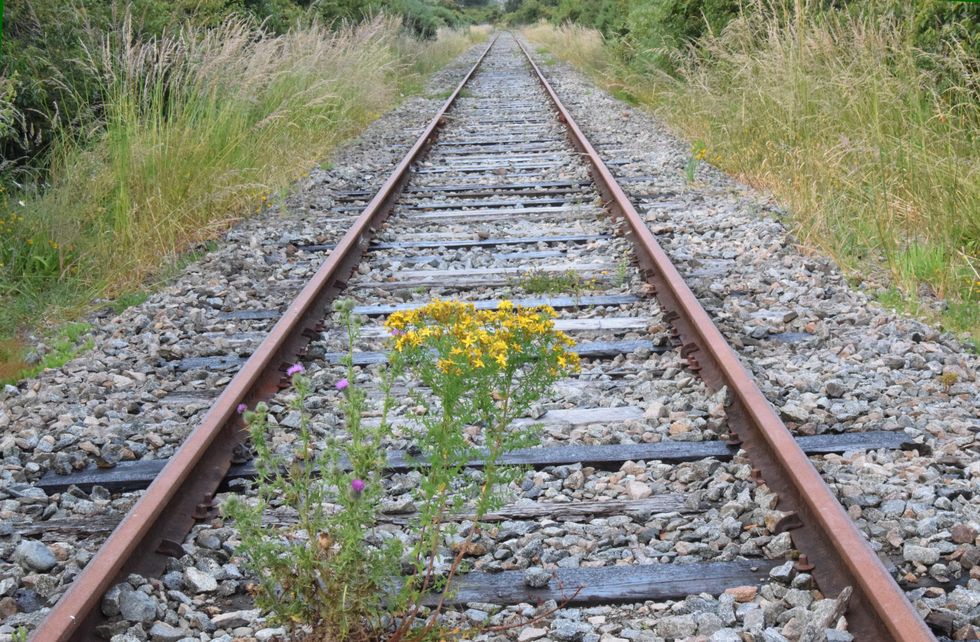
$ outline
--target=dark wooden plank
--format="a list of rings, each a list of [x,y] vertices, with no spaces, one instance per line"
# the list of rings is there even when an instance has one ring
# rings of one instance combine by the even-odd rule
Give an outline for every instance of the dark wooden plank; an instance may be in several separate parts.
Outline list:
[[[591,193],[577,187],[569,188],[539,188],[512,190],[474,190],[468,191],[446,192],[440,193],[444,196],[455,200],[466,199],[477,199],[504,196],[536,197],[545,196],[565,195],[572,196],[582,196],[591,195]]]
[[[566,163],[570,161],[572,157],[567,151],[559,150],[530,151],[514,148],[499,150],[486,150],[481,154],[457,154],[447,150],[443,153],[427,157],[427,162],[432,166],[460,163],[471,165],[501,162],[514,163],[541,161],[561,161]]]
[[[299,251],[314,253],[330,251],[335,248],[335,244],[312,244],[308,245],[295,245],[294,247]]]
[[[591,342],[578,344],[572,349],[582,357],[592,359],[613,358],[621,354],[629,354],[638,350],[645,349],[660,353],[666,352],[674,348],[662,346],[655,346],[650,340],[622,340],[624,341]],[[174,367],[180,371],[199,369],[214,370],[232,370],[240,368],[248,358],[240,355],[220,355],[218,356],[190,357],[174,361]],[[387,351],[358,351],[353,354],[353,365],[360,366],[378,364],[387,361]],[[339,363],[343,357],[347,356],[347,352],[329,352],[322,357],[329,363]]]
[[[597,518],[638,513],[645,513],[651,515],[660,515],[668,513],[693,513],[704,507],[690,506],[684,494],[664,494],[644,499],[632,500],[585,501],[564,503],[548,502],[531,502],[511,504],[496,511],[484,514],[481,521],[491,523],[506,521],[534,520],[548,518],[555,521],[570,522],[584,521]],[[384,514],[379,521],[396,524],[409,523],[415,514]],[[476,513],[457,513],[448,516],[445,521],[476,521]]]
[[[634,176],[616,176],[616,180],[621,183],[640,182],[655,182],[663,178],[653,175],[636,175]]]
[[[405,215],[408,219],[433,221],[462,219],[469,220],[495,220],[501,218],[526,217],[562,218],[571,219],[583,217],[587,215],[597,217],[605,212],[599,206],[587,203],[555,206],[538,207],[469,209],[445,210],[417,214]]]
[[[539,180],[535,181],[516,182],[496,184],[480,184],[476,183],[462,184],[433,185],[429,186],[421,185],[410,186],[404,191],[411,193],[449,192],[516,190],[557,187],[587,187],[591,185],[591,181],[581,180]]]
[[[489,523],[547,518],[557,521],[576,522],[602,517],[643,513],[653,516],[674,513],[695,513],[705,507],[692,505],[684,494],[663,494],[639,500],[619,500],[576,502],[572,503],[538,502],[515,503],[484,515],[481,521]],[[75,517],[42,521],[34,520],[17,521],[12,524],[15,531],[22,536],[33,536],[67,532],[93,534],[110,532],[124,515],[114,510],[91,516],[82,521]],[[388,524],[405,524],[411,521],[417,513],[381,512],[378,522]],[[444,518],[448,522],[475,521],[476,515],[472,513],[453,513]],[[279,526],[291,523],[289,519],[267,514],[263,519],[264,525]]]
[[[464,204],[468,207],[479,207],[483,208],[498,207],[522,207],[559,205],[576,201],[572,198],[540,198],[532,200],[524,199],[519,200],[498,198],[497,200],[482,200],[478,202],[468,201],[462,203],[458,201],[446,202],[423,202],[400,205],[398,209],[404,209],[428,211],[433,210],[457,209]],[[594,200],[594,197],[590,197],[587,192],[579,192],[582,196],[582,200]]]
[[[420,278],[391,281],[377,281],[371,282],[363,280],[352,281],[348,283],[353,287],[367,291],[376,290],[417,294],[425,294],[442,298],[449,298],[469,290],[491,287],[501,287],[506,286],[519,287],[523,273],[519,275],[498,275],[483,277],[474,276],[453,278],[435,279]],[[610,289],[614,282],[615,277],[611,274],[596,274],[596,270],[587,272],[593,291]],[[532,270],[524,270],[525,273]]]
[[[543,205],[560,205],[576,199],[566,198],[547,198],[532,201],[524,200],[520,201],[508,200],[485,201],[477,203],[467,203],[468,206],[479,207],[497,207]],[[458,202],[443,202],[439,203],[406,203],[398,205],[398,211],[424,211],[459,208],[462,204]],[[330,208],[331,212],[361,211],[366,207],[366,203],[362,205],[335,206]],[[579,192],[585,198],[591,199],[587,192]]]
[[[634,295],[598,295],[594,296],[569,297],[565,296],[520,298],[511,300],[516,305],[529,307],[540,306],[549,306],[556,309],[565,308],[574,308],[596,306],[614,306],[625,305],[638,302],[643,299]],[[380,316],[389,315],[397,311],[410,310],[425,306],[427,302],[420,303],[407,303],[391,305],[357,306],[352,313],[367,316]],[[478,310],[495,309],[499,306],[501,300],[479,300],[472,302]]]
[[[528,128],[523,130],[494,132],[470,130],[446,133],[440,141],[440,148],[447,149],[449,147],[442,147],[443,144],[448,145],[456,143],[476,143],[490,141],[498,145],[511,146],[520,146],[538,143],[548,140],[550,132],[539,129]]]
[[[580,357],[593,359],[604,358],[613,358],[621,354],[629,354],[642,350],[649,350],[650,352],[663,353],[673,349],[669,346],[656,346],[651,340],[600,341],[577,344],[573,349]]]
[[[429,176],[450,173],[456,174],[460,173],[471,174],[495,174],[504,169],[507,173],[514,173],[527,170],[550,169],[566,165],[567,161],[554,161],[547,163],[500,163],[492,165],[478,165],[472,166],[456,165],[449,167],[443,167],[412,170],[417,174]]]
[[[528,466],[537,468],[578,463],[603,469],[617,469],[624,461],[647,461],[656,460],[671,463],[697,460],[712,457],[722,460],[730,459],[737,450],[720,441],[685,442],[663,441],[649,444],[582,445],[558,445],[516,450],[505,454],[501,460],[502,464]],[[165,465],[166,459],[122,462],[113,468],[105,469],[94,468],[64,476],[50,471],[35,485],[49,493],[61,492],[74,485],[89,493],[93,485],[101,485],[113,493],[145,488]],[[799,445],[808,454],[840,453],[852,450],[895,449],[910,443],[909,437],[900,431],[868,431],[868,432],[811,436],[798,438]],[[386,468],[395,471],[405,471],[424,462],[412,457],[406,451],[390,451]],[[238,479],[254,479],[255,471],[251,463],[233,465],[225,479],[226,483]],[[476,468],[483,464],[481,460],[472,460],[469,465]],[[523,420],[530,424],[534,420]]]
[[[571,605],[593,605],[679,599],[702,593],[717,595],[732,587],[750,585],[760,586],[767,581],[769,570],[782,564],[784,560],[737,560],[729,562],[713,562],[682,564],[668,564],[628,565],[591,568],[555,569],[553,578],[545,588],[530,588],[524,584],[524,571],[506,571],[498,573],[471,572],[461,576],[454,584],[446,602],[450,604],[463,604],[474,602],[505,605],[522,603],[539,604],[549,600]],[[439,602],[439,596],[435,594],[424,601],[431,606]]]
[[[567,148],[551,143],[522,143],[518,145],[478,146],[459,146],[452,148],[439,149],[438,153],[433,154],[429,157],[434,161],[448,158],[462,158],[492,154],[506,154],[510,153],[525,154],[538,153],[551,154],[567,153]]]
[[[605,332],[617,334],[630,331],[644,331],[657,322],[654,317],[614,316],[603,316],[601,317],[573,318],[559,318],[554,320],[555,329],[570,333],[587,332]],[[255,331],[248,331],[231,334],[221,331],[212,331],[201,334],[223,349],[234,351],[251,351],[267,336],[267,332]],[[390,331],[379,325],[366,325],[361,328],[359,336],[363,339],[385,339],[390,337]]]
[[[217,356],[189,357],[175,361],[172,366],[179,370],[184,371],[197,369],[216,370],[237,370],[248,358],[237,355],[219,355]]]
[[[547,258],[564,257],[568,252],[564,249],[555,249],[551,250],[527,250],[512,252],[497,252],[492,255],[495,260],[508,261],[529,261]],[[397,261],[408,265],[427,264],[440,261],[444,256],[437,254],[421,254],[417,255],[393,255],[386,258],[391,261]],[[528,271],[526,267],[524,271]]]
[[[890,449],[898,449],[914,444],[910,436],[901,431],[867,431],[860,432],[837,434],[828,434],[811,436],[797,437],[796,441],[808,455],[839,453],[855,450]]]
[[[484,521],[495,522],[514,520],[532,520],[542,518],[548,518],[558,521],[576,521],[642,512],[657,514],[676,512],[691,512],[697,509],[688,505],[684,494],[663,494],[638,500],[581,501],[568,503],[540,502],[511,504],[495,511],[484,515]],[[475,520],[476,514],[453,516],[457,520]]]
[[[656,323],[656,319],[645,316],[641,317],[625,316],[579,318],[559,318],[554,320],[555,329],[570,333],[585,332],[610,332],[614,333],[645,330]],[[380,325],[365,325],[360,330],[360,337],[367,339],[388,338],[391,332]],[[240,336],[243,340],[236,345],[245,345],[244,339],[258,333],[250,333],[243,335],[220,335],[227,341],[234,341]],[[254,339],[253,344],[257,343],[258,339]]]
[[[179,390],[170,393],[159,402],[169,406],[182,406],[192,404],[210,404],[220,394],[220,390]]]
[[[512,300],[515,304],[529,307],[547,305],[557,309],[597,306],[607,306],[624,305],[637,302],[642,299],[634,295],[599,295],[597,296],[567,297],[563,296],[555,297],[539,297],[527,298]],[[238,310],[240,311],[223,312],[218,315],[218,320],[276,320],[281,317],[281,312],[274,310]],[[362,306],[355,307],[354,313],[369,316],[377,316],[388,315],[396,311],[414,309],[427,303],[405,303],[394,305]],[[477,309],[494,309],[499,306],[500,300],[481,300],[473,302]]]
[[[573,260],[579,257],[573,257],[569,262],[534,266],[526,266],[504,267],[500,266],[446,269],[429,268],[421,269],[400,269],[397,273],[397,277],[404,280],[424,278],[444,280],[448,281],[455,278],[470,276],[485,277],[496,275],[522,276],[529,273],[546,274],[565,274],[571,272],[585,273],[616,270],[616,264],[607,262],[580,262]],[[375,285],[382,282],[368,282],[367,285]]]
[[[592,359],[614,358],[622,354],[629,354],[638,350],[644,349],[659,353],[663,353],[673,349],[672,347],[656,346],[649,340],[622,340],[624,341],[592,342],[578,344],[573,349],[580,357]],[[388,353],[384,351],[361,351],[353,353],[353,364],[358,366],[371,365],[386,362]],[[330,363],[339,363],[348,353],[332,352],[324,354],[324,359]],[[197,367],[203,367],[200,362],[195,361],[193,365]],[[185,369],[182,361],[180,368]]]
[[[783,333],[770,334],[762,337],[763,340],[767,340],[779,343],[792,344],[809,342],[818,339],[818,337],[812,334],[804,332],[781,332]]]
[[[482,118],[478,121],[480,125],[520,124],[525,125],[553,125],[555,121],[551,118],[546,119],[536,118],[517,118],[506,117],[502,118]],[[463,127],[472,122],[470,115],[465,112],[459,112],[453,111],[448,114],[448,121],[459,124]]]
[[[544,146],[554,148],[555,140],[541,139],[530,139],[505,141],[490,139],[465,141],[458,139],[454,141],[440,141],[439,146],[440,153],[467,153],[463,150],[473,150],[469,153],[484,153],[489,150],[527,149],[536,146]]]
[[[261,310],[235,310],[227,312],[220,312],[217,319],[224,320],[276,320],[281,316],[281,312],[274,310],[263,309]]]
[[[472,247],[488,247],[508,245],[520,245],[544,243],[582,243],[600,240],[607,240],[614,237],[607,235],[579,235],[577,236],[526,237],[502,238],[496,238],[481,240],[457,240],[402,242],[376,243],[369,246],[369,250],[393,249],[408,249],[412,248],[423,249],[446,249]]]
[[[570,182],[566,185],[542,185],[543,180],[536,183],[506,184],[495,187],[487,184],[457,185],[444,186],[450,189],[440,189],[440,185],[428,189],[423,185],[407,188],[408,194],[406,198],[420,198],[427,194],[439,194],[453,199],[470,198],[488,198],[506,196],[500,192],[516,192],[511,196],[557,196],[573,194],[580,194],[584,196],[595,196],[587,188],[587,183]],[[337,196],[338,201],[349,203],[357,201],[365,204],[376,192],[351,192],[349,196]]]
[[[664,190],[659,192],[640,192],[631,194],[632,199],[637,200],[642,200],[651,202],[655,202],[667,199],[675,198],[681,196],[681,194],[672,190]]]

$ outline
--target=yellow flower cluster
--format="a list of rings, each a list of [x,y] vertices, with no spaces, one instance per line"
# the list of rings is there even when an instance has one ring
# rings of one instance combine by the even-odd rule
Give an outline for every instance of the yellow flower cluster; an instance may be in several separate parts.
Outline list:
[[[9,220],[2,217],[0,217],[0,229],[9,223],[12,226],[24,221],[24,217],[19,215],[15,212],[11,212]]]
[[[443,373],[458,374],[464,367],[504,369],[517,366],[532,358],[551,358],[559,368],[577,369],[579,365],[579,355],[569,350],[575,343],[571,338],[554,328],[555,311],[549,307],[525,308],[503,300],[496,310],[476,310],[473,304],[454,301],[435,300],[428,305],[408,311],[396,312],[389,317],[385,325],[395,338],[394,349],[401,352],[422,346],[434,348],[438,356],[437,367]]]

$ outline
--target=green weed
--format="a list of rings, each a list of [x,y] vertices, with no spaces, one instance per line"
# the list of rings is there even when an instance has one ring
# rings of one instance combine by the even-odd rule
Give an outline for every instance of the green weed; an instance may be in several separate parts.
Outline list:
[[[354,384],[353,350],[359,334],[359,321],[352,313],[354,302],[345,299],[332,306],[346,330],[349,351],[343,360],[347,376],[335,383],[346,424],[318,447],[307,402],[314,384],[299,365],[292,366],[288,408],[300,416],[297,439],[284,449],[272,432],[265,403],[252,410],[239,406],[249,427],[258,475],[253,498],[232,497],[222,509],[234,521],[242,538],[238,550],[258,577],[257,604],[286,626],[311,626],[317,639],[415,641],[444,639],[440,616],[443,604],[423,609],[422,600],[433,593],[447,595],[477,549],[483,516],[502,502],[501,488],[519,477],[519,471],[498,464],[506,451],[535,444],[534,432],[510,427],[558,378],[578,369],[577,355],[569,349],[574,342],[553,327],[553,310],[516,308],[506,301],[495,311],[476,311],[472,304],[436,300],[420,309],[393,314],[384,325],[392,333],[390,365],[380,374],[380,421],[374,426],[361,421],[369,409],[367,393]],[[410,493],[417,511],[408,521],[406,542],[378,524],[385,483],[385,445],[393,435],[388,415],[397,404],[391,393],[393,381],[402,376],[412,390],[426,389],[431,395],[414,394],[414,402],[423,409],[409,435],[421,451],[413,466],[419,480]],[[290,511],[294,522],[270,528],[264,517],[273,509]],[[479,457],[484,462],[480,474],[466,474],[467,463]],[[465,531],[457,525],[462,508],[471,511]],[[469,438],[466,426],[480,426],[479,438]]]
[[[629,259],[625,258],[620,260],[617,264],[615,283],[617,287],[622,287],[626,285],[628,281],[630,263]]]
[[[612,91],[613,96],[618,99],[631,105],[638,105],[640,102],[638,97],[632,92],[623,88],[617,88]]]
[[[952,387],[960,380],[957,374],[953,372],[948,372],[943,374],[939,378],[939,383],[943,386],[944,390],[948,393]]]
[[[149,297],[149,293],[143,290],[137,290],[122,294],[113,301],[110,306],[113,311],[118,315],[127,309],[144,303]]]
[[[927,305],[917,294],[908,294],[895,286],[884,290],[877,295],[876,300],[885,307],[902,313],[921,318],[928,322],[936,324],[946,330],[963,336],[971,349],[975,350],[980,342],[980,298],[958,302],[947,302],[937,310],[935,306]]]
[[[8,345],[17,346],[11,350],[12,354],[5,354],[9,350],[0,347],[0,359],[21,364],[13,373],[0,378],[0,383],[13,383],[22,378],[33,376],[47,369],[59,368],[78,356],[94,348],[94,341],[90,338],[82,338],[93,329],[89,323],[69,323],[61,327],[53,337],[47,340],[50,344],[47,349],[37,362],[32,365],[24,361],[22,355],[23,346],[12,342]]]
[[[685,165],[685,177],[688,184],[694,183],[696,176],[696,172],[701,162],[707,155],[706,147],[702,141],[695,141],[692,145],[690,155]]]
[[[565,293],[580,296],[585,292],[596,288],[598,284],[598,278],[587,279],[577,272],[570,270],[566,272],[554,272],[539,270],[534,270],[522,275],[515,285],[530,294],[561,294]]]

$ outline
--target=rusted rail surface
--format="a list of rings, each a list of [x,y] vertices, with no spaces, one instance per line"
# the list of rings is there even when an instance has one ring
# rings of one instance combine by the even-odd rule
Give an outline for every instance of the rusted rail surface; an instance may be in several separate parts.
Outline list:
[[[934,636],[825,483],[674,266],[620,186],[524,46],[517,41],[555,107],[573,145],[583,154],[590,166],[594,180],[610,213],[622,219],[624,231],[632,240],[645,275],[670,320],[690,364],[714,391],[727,386],[733,401],[726,410],[730,425],[768,486],[779,495],[781,510],[796,514],[784,522],[784,530],[789,530],[795,546],[814,564],[811,572],[825,594],[836,594],[849,585],[853,591],[846,614],[849,631],[859,640],[909,642],[935,641]]]
[[[276,392],[286,366],[302,354],[310,333],[324,317],[328,302],[345,287],[345,280],[356,265],[373,232],[387,217],[414,161],[424,154],[445,122],[443,117],[492,47],[496,40],[490,43],[329,256],[215,402],[202,421],[189,436],[30,638],[39,642],[92,639],[94,629],[102,616],[100,606],[103,593],[129,572],[152,576],[162,571],[169,556],[182,554],[180,544],[197,519],[207,518],[214,494],[232,463],[235,451],[244,438],[243,423],[235,410],[241,402],[251,406]]]

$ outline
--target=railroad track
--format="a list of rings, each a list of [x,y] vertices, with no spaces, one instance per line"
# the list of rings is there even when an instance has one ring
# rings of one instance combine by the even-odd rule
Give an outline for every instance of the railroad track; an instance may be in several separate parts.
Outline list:
[[[345,347],[329,313],[329,302],[341,293],[356,300],[356,312],[369,319],[354,360],[366,372],[385,359],[380,321],[393,311],[421,305],[435,295],[493,308],[504,297],[527,305],[547,304],[559,311],[558,327],[574,335],[584,365],[579,377],[561,383],[533,420],[544,424],[544,445],[508,456],[530,468],[517,501],[492,518],[500,523],[454,597],[455,604],[499,604],[507,609],[554,600],[584,607],[685,599],[739,588],[726,599],[732,618],[675,616],[659,637],[687,637],[745,625],[734,617],[733,602],[757,591],[800,593],[800,630],[817,637],[843,613],[850,633],[858,640],[931,640],[933,635],[807,459],[807,454],[903,447],[904,435],[876,432],[794,439],[724,340],[537,67],[510,35],[494,41],[378,191],[349,191],[338,211],[362,211],[335,245],[298,245],[297,252],[328,253],[325,262],[285,312],[253,310],[229,315],[264,323],[278,319],[269,332],[237,337],[237,353],[174,362],[173,369],[238,370],[176,454],[167,461],[140,461],[66,476],[48,475],[38,484],[48,492],[101,486],[112,491],[147,490],[117,526],[116,515],[84,525],[89,531],[115,530],[34,633],[34,640],[90,639],[108,620],[101,607],[102,595],[132,572],[153,578],[184,552],[180,546],[189,532],[200,533],[215,515],[214,494],[253,474],[242,449],[243,427],[235,407],[273,398],[285,383],[285,365],[301,360],[311,372],[339,372],[338,360]],[[525,586],[522,568],[539,563],[555,573],[544,589]],[[392,476],[405,470],[404,443],[392,443],[388,461]],[[548,285],[560,280],[571,293],[535,293],[531,275]],[[555,639],[583,639],[574,620],[563,620],[568,636]],[[829,599],[808,612],[816,587]],[[44,531],[73,525],[45,524]]]

